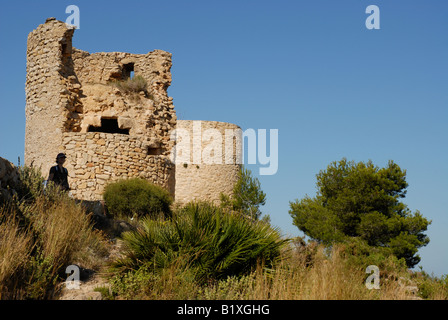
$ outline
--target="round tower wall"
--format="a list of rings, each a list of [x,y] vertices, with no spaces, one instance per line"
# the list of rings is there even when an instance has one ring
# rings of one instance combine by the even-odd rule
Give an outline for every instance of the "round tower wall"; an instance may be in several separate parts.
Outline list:
[[[216,204],[220,202],[221,194],[232,195],[234,185],[237,181],[241,166],[241,128],[235,124],[212,121],[200,121],[178,120],[176,129],[177,143],[174,149],[175,156],[174,160],[176,168],[175,173],[175,199],[177,203],[183,204],[193,201],[210,201]]]

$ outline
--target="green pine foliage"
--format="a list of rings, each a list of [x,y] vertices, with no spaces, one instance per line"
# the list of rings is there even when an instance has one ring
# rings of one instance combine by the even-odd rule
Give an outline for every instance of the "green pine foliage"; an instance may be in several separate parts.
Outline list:
[[[385,256],[392,254],[400,259],[404,259],[409,267],[413,267],[420,261],[420,257],[416,254],[419,248],[429,243],[429,238],[424,233],[431,222],[422,216],[419,211],[413,212],[400,200],[405,197],[408,185],[406,181],[406,172],[391,160],[385,168],[376,167],[371,161],[366,163],[343,160],[329,164],[326,170],[320,172],[317,176],[317,194],[313,199],[308,196],[290,203],[290,213],[296,226],[308,236],[327,245],[342,242],[352,242],[355,238],[358,246],[363,242],[369,247]]]
[[[266,194],[261,189],[260,183],[258,179],[253,177],[250,170],[242,167],[239,173],[238,179],[233,188],[233,193],[231,197],[221,194],[221,206],[241,213],[250,217],[256,220],[260,219],[261,213],[260,207],[266,204]]]

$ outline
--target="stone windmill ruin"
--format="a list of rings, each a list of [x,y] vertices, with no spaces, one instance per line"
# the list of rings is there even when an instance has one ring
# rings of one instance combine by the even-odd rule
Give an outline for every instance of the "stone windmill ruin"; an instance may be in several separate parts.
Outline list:
[[[75,29],[63,22],[50,17],[29,34],[27,45],[26,109],[25,164],[40,167],[44,176],[48,174],[50,167],[54,165],[55,156],[62,151],[68,156],[66,166],[69,171],[69,180],[73,196],[78,199],[92,201],[101,200],[104,187],[110,181],[126,178],[141,177],[168,190],[177,202],[184,203],[193,200],[219,201],[221,193],[230,194],[241,167],[235,156],[230,164],[225,149],[219,156],[228,159],[222,163],[192,164],[175,162],[170,156],[176,143],[172,137],[175,129],[182,129],[190,134],[188,145],[200,139],[204,131],[210,129],[223,134],[231,130],[237,131],[241,129],[234,124],[210,121],[200,121],[199,131],[194,121],[177,120],[172,98],[168,96],[167,90],[171,83],[172,54],[161,50],[155,50],[146,54],[136,54],[116,52],[91,53],[71,47]],[[145,86],[134,92],[127,92],[115,84],[137,76],[144,80]],[[241,139],[233,139],[232,151],[236,155],[241,148]],[[201,144],[200,149],[208,148],[206,144]]]

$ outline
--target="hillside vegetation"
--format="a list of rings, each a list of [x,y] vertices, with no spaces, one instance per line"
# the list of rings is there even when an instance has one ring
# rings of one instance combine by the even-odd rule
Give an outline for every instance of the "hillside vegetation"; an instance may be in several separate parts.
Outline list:
[[[53,185],[49,185],[44,192],[43,185],[43,179],[38,171],[23,166],[20,170],[21,184],[12,200],[0,205],[0,291],[1,299],[47,299],[54,298],[62,282],[66,277],[65,270],[70,265],[81,265],[85,268],[93,269],[99,268],[102,263],[101,259],[107,255],[107,251],[102,233],[92,228],[91,215],[87,214],[83,207]]]
[[[420,299],[448,299],[448,279],[432,277],[423,271],[411,272],[403,259],[393,254],[376,254],[362,241],[353,241],[325,243],[316,239],[306,242],[302,238],[285,239],[278,229],[270,225],[268,217],[260,218],[258,207],[264,204],[264,197],[259,185],[246,170],[234,191],[236,195],[217,207],[209,203],[191,203],[185,206],[159,207],[158,212],[138,210],[126,216],[122,214],[115,216],[109,213],[104,217],[93,215],[81,204],[51,185],[43,189],[43,177],[33,168],[20,167],[21,186],[12,200],[0,204],[0,299],[60,299],[67,278],[66,269],[69,265],[78,265],[85,274],[95,274],[104,279],[104,284],[95,289],[105,299]],[[372,264],[378,265],[380,272],[380,289],[368,289],[366,267]],[[250,196],[238,194],[250,189]],[[82,275],[81,280],[88,282],[90,277]],[[137,198],[146,193],[132,192]],[[244,181],[252,181],[249,189]],[[166,194],[156,192],[165,200]],[[241,199],[247,202],[241,206]]]

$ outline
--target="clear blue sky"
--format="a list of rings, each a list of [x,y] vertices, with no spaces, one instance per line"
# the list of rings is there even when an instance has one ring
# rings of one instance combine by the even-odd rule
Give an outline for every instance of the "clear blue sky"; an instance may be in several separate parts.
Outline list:
[[[0,155],[16,163],[24,155],[26,45],[27,35],[50,16],[66,21],[65,8],[71,4],[79,5],[81,28],[75,32],[73,46],[90,52],[111,51],[146,53],[158,48],[173,53],[173,81],[168,93],[173,96],[178,118],[192,120],[212,120],[236,123],[244,129],[279,129],[279,168],[276,175],[258,177],[269,200],[263,210],[285,235],[300,235],[288,213],[289,201],[315,195],[315,175],[330,163],[345,157],[350,160],[363,161],[372,160],[377,166],[384,166],[390,158],[407,171],[408,193],[403,202],[433,221],[427,233],[432,242],[420,251],[424,270],[439,276],[448,273],[448,195],[448,79],[448,2],[444,0],[319,0],[273,1],[259,0],[185,1],[22,1],[1,2],[0,11]],[[366,7],[372,3],[380,8],[380,30],[369,30],[365,27]],[[258,166],[249,166],[256,174]]]

